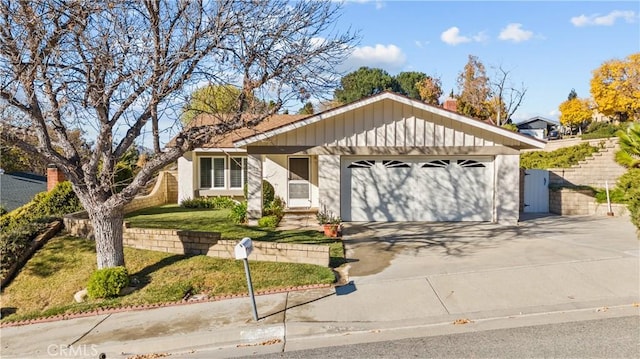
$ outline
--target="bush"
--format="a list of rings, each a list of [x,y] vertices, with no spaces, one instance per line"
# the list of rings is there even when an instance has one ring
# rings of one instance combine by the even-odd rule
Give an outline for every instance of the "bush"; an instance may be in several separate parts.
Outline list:
[[[216,197],[200,197],[193,199],[186,199],[181,202],[179,206],[186,208],[198,208],[221,209],[230,209],[234,207],[238,202],[228,197],[218,196]]]
[[[592,122],[581,136],[582,140],[591,139],[606,138],[615,137],[618,130],[626,128],[626,125],[617,125],[607,122]]]
[[[640,230],[640,168],[633,168],[635,169],[630,169],[618,179],[617,187],[624,192],[624,200],[627,204],[627,207],[630,213],[632,223]]]
[[[265,207],[263,211],[263,215],[267,216],[272,215],[276,216],[280,219],[284,216],[284,212],[285,204],[284,200],[280,197],[279,196],[275,196],[275,198]]]
[[[540,151],[526,152],[521,154],[520,167],[528,169],[568,168],[583,160],[599,150],[597,149],[599,148],[591,146],[587,143],[582,143],[582,144],[570,147],[563,148],[550,152]]]
[[[263,208],[264,208],[268,207],[275,197],[275,190],[271,183],[263,179],[262,184],[262,194]]]
[[[117,267],[96,270],[90,277],[87,290],[90,298],[109,298],[118,296],[122,289],[128,286],[129,282],[129,276],[126,268],[121,266]]]
[[[280,218],[274,215],[270,215],[262,217],[258,221],[258,227],[276,228],[280,221]]]
[[[4,278],[7,272],[16,262],[21,255],[26,250],[37,235],[46,228],[47,224],[36,220],[35,222],[23,224],[12,228],[8,230],[3,230],[0,234],[0,258],[3,258],[0,262],[0,277]]]
[[[64,181],[56,185],[51,191],[38,193],[32,201],[12,211],[0,216],[0,227],[4,230],[9,230],[12,228],[50,217],[61,217],[62,215],[79,211],[83,209],[78,198],[72,188],[70,182]]]
[[[17,260],[30,245],[33,239],[46,228],[47,223],[51,221],[51,217],[60,217],[65,214],[80,211],[82,207],[69,181],[58,183],[51,191],[37,194],[32,201],[12,211],[0,215],[0,255],[2,259],[0,267],[0,276],[4,278],[6,272]]]
[[[231,207],[231,212],[229,215],[229,219],[233,222],[238,224],[242,224],[246,223],[247,219],[247,202],[245,201],[235,205],[232,209]]]

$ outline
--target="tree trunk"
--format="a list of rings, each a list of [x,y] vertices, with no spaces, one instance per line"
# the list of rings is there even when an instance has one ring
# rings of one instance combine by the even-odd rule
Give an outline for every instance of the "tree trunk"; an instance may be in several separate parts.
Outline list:
[[[97,263],[98,269],[120,266],[124,266],[123,237],[123,229],[124,215],[121,208],[115,209],[109,209],[101,208],[100,210],[89,212],[89,216],[93,226],[96,245],[97,259]]]

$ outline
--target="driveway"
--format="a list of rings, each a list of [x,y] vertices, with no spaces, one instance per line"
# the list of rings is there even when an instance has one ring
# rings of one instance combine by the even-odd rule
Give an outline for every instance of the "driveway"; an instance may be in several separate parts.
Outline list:
[[[564,216],[546,215],[530,216],[515,226],[509,226],[490,223],[461,222],[453,223],[398,222],[388,223],[375,222],[346,224],[344,231],[344,238],[347,258],[350,262],[349,276],[367,280],[408,278],[476,271],[482,271],[529,266],[538,266],[581,261],[595,261],[623,257],[633,257],[637,260],[640,250],[634,227],[626,217]]]

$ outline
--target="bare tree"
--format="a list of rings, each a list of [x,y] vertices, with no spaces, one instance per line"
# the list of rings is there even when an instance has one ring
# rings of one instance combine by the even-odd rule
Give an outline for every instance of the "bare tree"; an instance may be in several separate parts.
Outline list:
[[[491,102],[495,107],[496,125],[500,126],[506,123],[510,119],[520,106],[525,96],[527,90],[523,82],[517,89],[510,81],[511,70],[505,70],[501,65],[495,69],[495,77],[491,80],[492,98]]]
[[[98,268],[124,265],[122,236],[123,208],[159,169],[215,136],[242,127],[255,125],[280,108],[287,101],[334,88],[339,76],[334,69],[348,54],[356,35],[349,33],[339,34],[331,27],[339,14],[339,6],[330,1],[307,1],[155,0],[133,1],[124,0],[92,1],[34,0],[28,1],[0,0],[0,103],[19,111],[23,116],[13,121],[2,119],[0,129],[6,139],[25,151],[57,165],[71,182],[93,225],[95,234]],[[244,104],[255,96],[268,96],[276,105],[250,114],[236,112],[214,126],[180,128],[179,112],[184,106],[188,91],[201,83],[224,85],[239,84],[238,109],[248,108]],[[155,150],[128,186],[118,192],[114,185],[116,164],[146,131],[147,125],[151,126]],[[76,147],[69,133],[82,128],[93,147],[88,154]],[[159,138],[161,131],[176,129],[175,146],[161,150]],[[24,140],[28,135],[36,135],[37,144]]]

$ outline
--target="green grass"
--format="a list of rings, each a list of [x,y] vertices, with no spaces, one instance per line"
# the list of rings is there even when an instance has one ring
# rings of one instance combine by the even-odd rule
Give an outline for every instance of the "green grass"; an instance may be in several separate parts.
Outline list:
[[[137,284],[138,289],[132,293],[118,298],[74,303],[73,294],[86,287],[91,274],[96,268],[96,257],[94,241],[72,237],[56,237],[51,240],[32,258],[9,286],[2,291],[2,322],[21,320],[67,313],[88,311],[96,309],[168,302],[181,300],[187,292],[194,294],[203,293],[211,296],[247,293],[243,262],[234,260],[213,258],[205,256],[186,256],[129,248],[125,248],[125,263],[133,282]],[[273,229],[251,227],[235,224],[227,219],[230,210],[186,209],[173,204],[141,210],[130,214],[125,219],[134,227],[174,229],[221,232],[223,239],[237,240],[247,236],[258,241],[272,241],[292,243],[325,244],[330,246],[330,267],[336,267],[344,263],[344,250],[342,241],[325,237],[321,232],[313,230],[280,231]],[[330,268],[305,264],[262,262],[251,262],[252,280],[256,291],[260,291],[304,285],[332,283],[336,277]]]
[[[336,267],[344,263],[344,253],[342,242],[333,238],[325,237],[322,232],[314,230],[282,230],[267,228],[252,227],[231,222],[228,218],[230,209],[201,209],[183,208],[174,204],[144,209],[128,214],[124,220],[129,222],[131,227],[144,228],[173,229],[220,232],[223,239],[238,240],[249,236],[252,240],[261,241],[308,244],[326,244],[330,246],[330,267]]]
[[[95,249],[94,242],[85,239],[63,236],[52,239],[31,259],[12,283],[1,294],[3,322],[21,320],[67,313],[73,313],[105,308],[179,301],[188,293],[205,293],[211,296],[243,293],[247,292],[243,263],[239,261],[201,256],[189,256],[125,248],[125,262],[133,282],[137,283],[138,289],[129,295],[105,300],[90,300],[84,303],[74,303],[73,294],[86,287],[90,275],[96,268]],[[335,279],[332,269],[314,265],[264,262],[251,262],[252,280],[256,291],[259,291],[311,284],[332,283]]]

